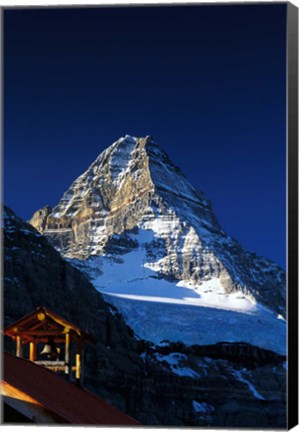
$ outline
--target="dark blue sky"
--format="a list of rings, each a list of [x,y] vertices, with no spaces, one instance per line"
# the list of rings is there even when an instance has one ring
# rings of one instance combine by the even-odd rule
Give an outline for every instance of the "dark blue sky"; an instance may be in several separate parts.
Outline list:
[[[270,258],[285,267],[286,153],[286,4],[251,5],[242,5],[166,7],[4,10],[4,201],[26,220],[34,211],[46,204],[55,205],[74,179],[83,172],[102,150],[125,133],[137,136],[152,135],[181,169],[192,184],[201,190],[211,199],[216,216],[226,231],[250,250]]]

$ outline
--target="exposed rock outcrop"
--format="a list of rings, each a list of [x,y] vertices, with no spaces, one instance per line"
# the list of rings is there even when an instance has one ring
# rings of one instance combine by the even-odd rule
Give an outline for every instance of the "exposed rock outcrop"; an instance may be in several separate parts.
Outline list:
[[[46,306],[95,336],[98,341],[97,345],[88,347],[85,362],[85,386],[145,425],[279,428],[286,427],[285,398],[285,371],[284,358],[274,353],[262,355],[263,351],[255,347],[236,344],[232,346],[187,347],[182,344],[177,345],[167,344],[163,347],[156,347],[145,341],[137,340],[114,307],[104,302],[102,297],[79,271],[64,260],[48,241],[31,226],[25,223],[10,210],[4,208],[4,322],[9,324],[40,305]],[[5,349],[14,349],[9,341],[5,340]],[[253,363],[249,365],[247,357],[253,353]]]

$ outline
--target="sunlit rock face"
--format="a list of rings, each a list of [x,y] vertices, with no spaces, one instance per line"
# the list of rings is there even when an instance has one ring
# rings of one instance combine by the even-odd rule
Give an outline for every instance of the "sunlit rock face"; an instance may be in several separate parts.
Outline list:
[[[167,155],[151,137],[138,138],[127,135],[114,143],[98,156],[85,173],[76,179],[54,208],[46,207],[36,212],[30,222],[33,226],[47,237],[49,241],[64,257],[85,261],[97,256],[105,256],[117,260],[131,251],[142,247],[145,251],[145,256],[142,266],[152,271],[159,278],[165,278],[169,281],[182,281],[190,286],[204,287],[208,282],[218,280],[223,295],[237,293],[270,308],[278,314],[285,316],[285,272],[273,262],[245,250],[238,242],[227,235],[218,223],[208,200],[188,182],[181,170],[172,163]],[[138,233],[145,232],[151,234],[142,246]]]

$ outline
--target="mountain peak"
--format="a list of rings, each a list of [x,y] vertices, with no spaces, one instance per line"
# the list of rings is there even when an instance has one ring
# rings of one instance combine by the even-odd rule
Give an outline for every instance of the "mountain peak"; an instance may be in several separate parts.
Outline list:
[[[125,134],[125,135],[121,137],[110,146],[111,147],[117,144],[120,145],[126,143],[134,143],[136,144],[137,142],[143,140],[146,145],[155,144],[156,144],[153,139],[151,135],[147,135],[143,137],[139,137],[128,134]]]
[[[150,134],[143,137],[139,137],[128,134],[124,135],[126,136],[121,137],[116,141],[109,147],[108,147],[106,151],[112,150],[113,148],[118,147],[122,147],[129,148],[131,144],[131,146],[135,146],[144,148],[147,152],[149,150],[153,147],[160,150],[160,152],[163,152],[162,148],[157,143]]]
[[[136,143],[136,142],[138,138],[138,137],[133,136],[129,134],[125,134],[125,136],[119,138],[116,142],[116,143],[120,144],[124,142],[132,142]]]
[[[124,140],[131,141],[135,141],[143,139],[149,141],[149,142],[152,141],[153,143],[153,139],[151,135],[147,135],[143,137],[139,137],[128,134],[127,135],[126,133],[124,137],[120,137],[118,141],[122,141]]]
[[[186,219],[191,221],[194,212],[209,225],[219,226],[211,211],[209,203],[204,196],[189,183],[179,168],[174,165],[166,153],[154,140],[150,135],[143,137],[137,137],[126,134],[103,151],[84,173],[75,180],[56,206],[48,211],[40,210],[36,212],[31,220],[32,224],[42,232],[49,230],[63,229],[72,231],[75,223],[78,227],[89,219],[101,220],[109,215],[116,219],[111,219],[112,225],[120,214],[122,221],[118,231],[132,228],[145,211],[153,206],[152,200],[159,203],[163,201],[165,206],[170,208],[174,211],[180,207]],[[95,250],[100,251],[108,238],[105,234]],[[86,249],[84,253],[91,254]]]
[[[87,177],[89,180],[105,173],[106,179],[106,183],[111,181],[118,190],[124,179],[130,177],[134,183],[140,183],[147,177],[148,183],[153,187],[165,186],[165,183],[173,184],[174,188],[176,182],[173,178],[177,177],[184,178],[184,182],[188,183],[180,169],[174,165],[166,153],[154,139],[149,135],[142,137],[138,137],[127,134],[120,138],[102,152],[84,174],[77,179],[81,181],[83,177]],[[192,188],[190,184],[188,189]]]
[[[99,165],[102,169],[104,164],[108,163],[112,181],[116,180],[129,166],[129,164],[133,165],[136,158],[144,158],[154,151],[151,149],[156,146],[156,152],[161,153],[162,151],[149,135],[144,137],[137,137],[127,134],[125,136],[121,137],[100,154],[90,168],[94,167],[95,165]]]
[[[212,280],[216,279],[223,295],[235,292],[240,292],[266,305],[270,305],[276,312],[284,315],[284,299],[285,273],[272,263],[254,256],[241,247],[239,243],[228,236],[218,223],[208,200],[188,182],[179,168],[175,166],[165,152],[150,136],[136,137],[125,135],[108,147],[84,173],[74,181],[54,209],[47,208],[36,212],[31,220],[32,225],[47,236],[49,240],[65,257],[85,260],[96,255],[104,255],[112,250],[128,251],[136,245],[135,239],[130,237],[130,232],[140,230],[151,239],[145,248],[146,252],[145,262],[148,268],[166,277],[201,286]]]

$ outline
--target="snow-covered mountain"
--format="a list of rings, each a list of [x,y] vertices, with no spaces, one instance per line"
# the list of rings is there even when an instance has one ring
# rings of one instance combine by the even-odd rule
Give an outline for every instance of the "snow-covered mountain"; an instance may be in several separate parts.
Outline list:
[[[107,296],[116,305],[139,336],[157,342],[164,339],[179,340],[192,344],[215,343],[219,341],[242,341],[268,348],[278,352],[285,352],[285,272],[271,261],[247,251],[235,240],[228,236],[220,226],[213,212],[209,201],[187,181],[183,173],[170,160],[166,154],[151,137],[137,138],[127,135],[108,147],[81,176],[76,179],[53,210],[48,205],[35,213],[30,222],[37,229],[46,236],[52,245],[88,275],[96,288]]]

